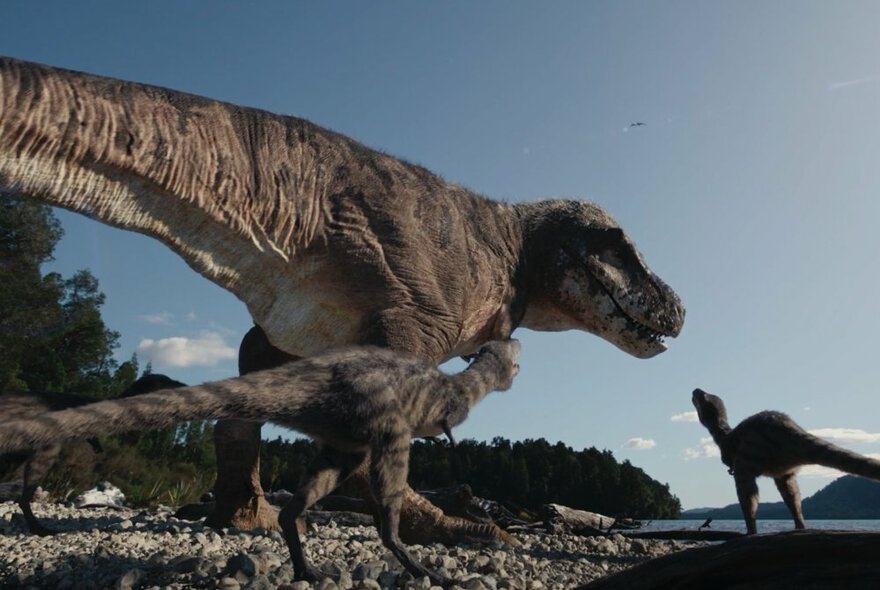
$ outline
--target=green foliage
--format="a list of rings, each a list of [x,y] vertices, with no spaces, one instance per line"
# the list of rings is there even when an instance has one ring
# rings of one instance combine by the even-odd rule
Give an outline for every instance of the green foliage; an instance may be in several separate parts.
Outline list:
[[[192,422],[172,428],[104,437],[100,439],[103,452],[95,454],[86,443],[76,443],[65,448],[61,458],[54,466],[43,483],[44,488],[59,499],[91,488],[99,481],[109,481],[120,488],[131,506],[146,506],[163,503],[175,506],[196,500],[212,486],[216,473],[216,464],[213,451],[213,426],[206,422]]]
[[[84,269],[65,279],[57,273],[41,274],[41,265],[52,259],[52,253],[63,232],[48,206],[0,195],[0,370],[0,394],[10,391],[69,391],[100,398],[117,395],[134,382],[138,373],[137,358],[118,364],[112,356],[120,335],[105,326],[99,310],[106,300],[94,276]],[[102,438],[103,453],[95,454],[86,442],[66,445],[61,457],[43,483],[44,488],[63,498],[94,486],[98,481],[109,480],[122,489],[132,503],[141,504],[160,502],[178,503],[195,499],[212,485],[216,469],[213,448],[213,427],[210,423],[194,422],[159,430]]]
[[[460,483],[469,483],[477,496],[532,510],[546,503],[559,503],[570,507],[594,511],[613,516],[641,518],[677,518],[681,510],[680,501],[670,493],[668,485],[661,484],[627,461],[618,464],[610,451],[600,451],[594,448],[575,451],[561,442],[553,445],[542,439],[512,442],[496,437],[491,443],[461,440],[455,449],[423,441],[413,442],[411,453],[409,483],[416,489],[434,489]],[[263,445],[261,454],[262,484],[266,490],[280,489],[295,490],[307,472],[308,464],[318,451],[315,445],[307,440],[285,441],[279,438]]]
[[[114,375],[118,367],[112,352],[118,345],[119,334],[106,328],[99,311],[106,297],[99,291],[97,279],[87,270],[80,270],[67,280],[56,273],[41,274],[41,265],[52,259],[52,252],[62,233],[59,223],[47,206],[2,196],[0,200],[0,283],[3,287],[0,291],[0,393],[15,390],[46,391],[76,391],[101,397],[109,395],[116,384]]]

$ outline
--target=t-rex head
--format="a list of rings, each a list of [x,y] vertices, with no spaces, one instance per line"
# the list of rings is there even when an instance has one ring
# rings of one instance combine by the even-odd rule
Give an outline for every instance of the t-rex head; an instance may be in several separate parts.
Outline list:
[[[676,293],[648,268],[637,248],[612,217],[595,204],[578,201],[551,200],[515,206],[522,218],[529,279],[526,309],[521,325],[532,329],[551,331],[579,329],[594,333],[638,358],[650,358],[665,350],[664,337],[676,337],[682,328],[685,310]]]

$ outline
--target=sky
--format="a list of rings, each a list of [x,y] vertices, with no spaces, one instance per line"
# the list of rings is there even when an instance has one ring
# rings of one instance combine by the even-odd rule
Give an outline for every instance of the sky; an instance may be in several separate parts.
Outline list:
[[[423,165],[449,180],[506,203],[557,197],[591,199],[606,208],[636,242],[651,268],[680,294],[688,311],[683,332],[660,357],[639,361],[587,332],[515,332],[523,345],[520,374],[512,390],[488,396],[457,431],[457,437],[560,440],[576,449],[595,446],[633,463],[669,486],[687,508],[735,503],[733,482],[692,412],[690,392],[698,386],[725,398],[732,423],[763,409],[784,410],[802,425],[863,454],[880,453],[880,376],[877,254],[880,250],[880,34],[880,5],[874,2],[505,2],[384,2],[6,2],[3,9],[0,54],[194,93],[311,120],[383,151]],[[82,267],[93,271],[107,297],[104,321],[122,335],[117,356],[123,361],[136,352],[141,363],[191,384],[235,375],[238,341],[252,324],[242,302],[197,274],[159,242],[59,210],[65,234],[48,269],[68,275]],[[836,474],[810,468],[799,479],[805,497],[829,483]],[[778,501],[773,484],[765,479],[763,500]],[[283,432],[266,426],[264,436],[272,438]]]

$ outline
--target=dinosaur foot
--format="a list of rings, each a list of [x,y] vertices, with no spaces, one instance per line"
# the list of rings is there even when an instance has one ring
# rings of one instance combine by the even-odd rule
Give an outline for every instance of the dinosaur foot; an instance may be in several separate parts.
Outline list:
[[[436,506],[422,496],[407,488],[404,493],[399,534],[402,541],[408,544],[428,544],[438,542],[447,545],[462,543],[478,543],[501,542],[513,546],[520,545],[513,536],[492,523],[477,523],[464,518],[446,515]]]

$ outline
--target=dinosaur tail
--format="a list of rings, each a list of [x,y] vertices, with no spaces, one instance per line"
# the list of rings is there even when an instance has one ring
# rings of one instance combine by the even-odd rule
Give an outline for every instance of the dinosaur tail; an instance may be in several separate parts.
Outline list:
[[[23,449],[38,448],[67,439],[80,439],[135,430],[145,430],[164,427],[187,421],[201,419],[217,419],[229,417],[265,420],[271,418],[272,408],[261,407],[257,396],[248,395],[260,384],[248,382],[254,379],[250,375],[202,385],[161,390],[132,397],[108,400],[59,411],[45,413],[33,419],[11,421],[0,423],[0,454]]]
[[[813,447],[811,459],[813,463],[871,479],[880,480],[880,461],[862,455],[840,447],[820,438],[811,436]]]

